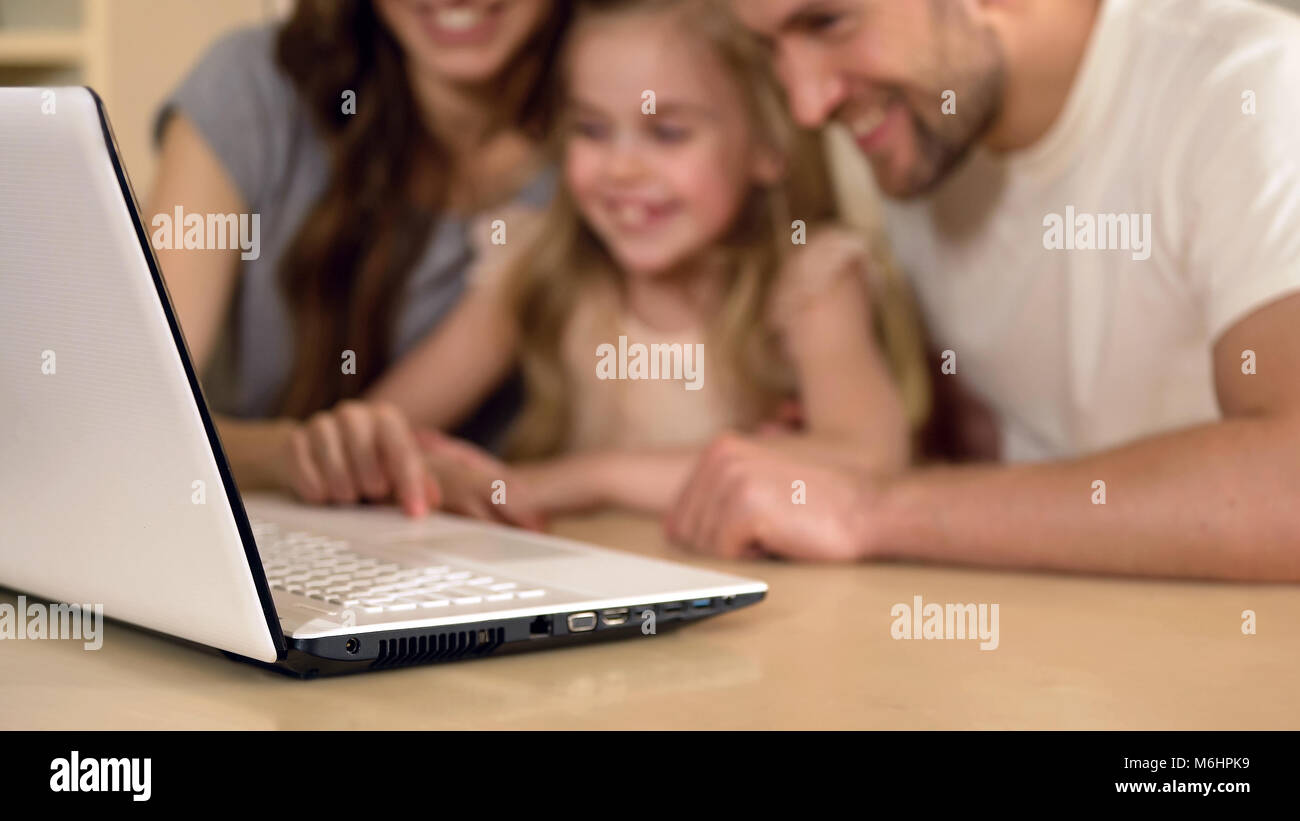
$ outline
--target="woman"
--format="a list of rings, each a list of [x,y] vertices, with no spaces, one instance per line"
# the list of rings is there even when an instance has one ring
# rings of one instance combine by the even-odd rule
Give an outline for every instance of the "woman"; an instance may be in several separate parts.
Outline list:
[[[544,207],[554,184],[540,148],[549,117],[548,66],[568,18],[567,0],[302,0],[283,27],[238,31],[216,44],[165,105],[157,123],[162,158],[148,214],[259,214],[260,256],[242,260],[239,250],[159,250],[159,258],[240,487],[285,489],[310,502],[346,503],[395,497],[414,516],[437,504],[526,523],[527,515],[477,499],[491,483],[463,481],[465,467],[502,476],[505,469],[474,449],[432,434],[416,435],[396,409],[364,400],[366,389],[455,305],[478,251],[469,238],[499,210]],[[487,443],[500,428],[511,398],[500,394],[470,421],[469,435]],[[461,476],[440,494],[436,474]]]

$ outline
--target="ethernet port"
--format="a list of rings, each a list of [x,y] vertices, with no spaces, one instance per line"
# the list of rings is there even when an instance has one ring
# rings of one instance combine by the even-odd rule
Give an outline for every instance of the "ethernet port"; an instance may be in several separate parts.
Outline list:
[[[550,617],[546,616],[537,616],[530,624],[529,628],[530,638],[538,638],[550,635],[552,631],[552,625]]]

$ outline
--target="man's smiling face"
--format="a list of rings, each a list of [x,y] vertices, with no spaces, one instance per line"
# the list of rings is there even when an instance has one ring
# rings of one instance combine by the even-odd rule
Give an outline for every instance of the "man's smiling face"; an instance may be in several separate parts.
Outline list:
[[[1005,66],[997,38],[991,28],[975,17],[975,0],[731,0],[736,15],[771,47],[796,120],[811,128],[838,119],[850,129],[861,151],[869,158],[881,190],[894,197],[910,197],[931,189],[961,160],[993,123],[999,111]],[[944,114],[945,91],[954,91],[955,113]]]

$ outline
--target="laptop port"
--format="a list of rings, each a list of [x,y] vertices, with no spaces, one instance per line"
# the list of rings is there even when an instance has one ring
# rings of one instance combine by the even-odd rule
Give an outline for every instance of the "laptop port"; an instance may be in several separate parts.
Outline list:
[[[691,604],[691,607],[696,610],[709,608],[711,605],[711,599],[707,598],[695,599]]]
[[[625,624],[628,620],[629,614],[629,608],[617,608],[602,611],[601,616],[603,623],[608,626],[617,626]]]
[[[351,637],[346,640],[344,647],[347,653],[355,655],[360,650],[360,641],[355,637]]]
[[[538,638],[547,636],[551,634],[552,627],[550,618],[545,616],[538,616],[530,623],[529,628],[530,638]]]
[[[682,604],[678,601],[673,603],[666,603],[661,605],[661,612],[665,614],[676,613],[682,609]]]
[[[571,614],[567,617],[567,624],[570,632],[587,632],[595,629],[597,621],[596,613],[590,611]]]

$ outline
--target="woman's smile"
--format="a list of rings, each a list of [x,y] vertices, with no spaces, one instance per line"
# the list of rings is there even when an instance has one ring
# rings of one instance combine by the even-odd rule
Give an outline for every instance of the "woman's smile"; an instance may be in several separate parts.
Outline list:
[[[445,46],[468,45],[480,45],[491,40],[498,28],[505,2],[464,2],[460,0],[451,0],[447,2],[430,2],[421,4],[417,10],[424,31],[434,43]]]

